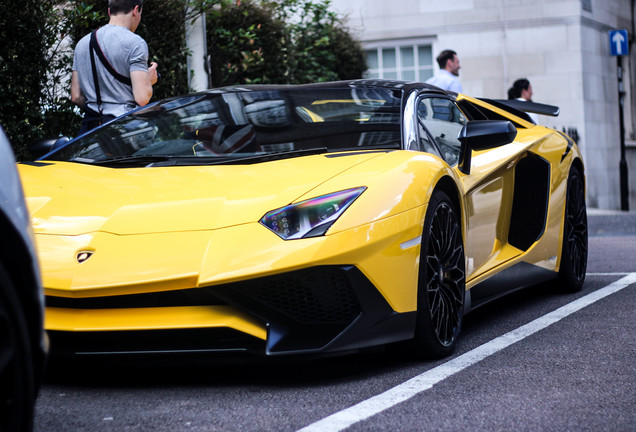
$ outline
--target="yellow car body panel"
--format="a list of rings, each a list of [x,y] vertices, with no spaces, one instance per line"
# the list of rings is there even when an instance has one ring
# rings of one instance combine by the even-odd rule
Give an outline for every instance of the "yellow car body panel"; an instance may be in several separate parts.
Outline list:
[[[198,307],[174,307],[99,310],[82,310],[51,307],[47,309],[45,318],[46,328],[52,331],[75,331],[79,332],[174,329],[183,329],[219,327],[228,327],[243,332],[265,341],[267,333],[264,324],[235,309],[224,306],[200,306]]]
[[[120,235],[180,231],[214,229],[257,220],[281,202],[290,203],[331,176],[335,176],[351,166],[377,156],[371,153],[324,161],[324,157],[317,156],[259,164],[246,170],[244,166],[182,167],[157,168],[152,170],[137,168],[122,170],[75,163],[59,162],[37,166],[19,165],[21,176],[29,179],[28,206],[33,215],[35,233],[75,235],[99,231],[109,232]],[[285,184],[285,193],[278,192],[281,184]],[[105,182],[110,188],[102,188]]]

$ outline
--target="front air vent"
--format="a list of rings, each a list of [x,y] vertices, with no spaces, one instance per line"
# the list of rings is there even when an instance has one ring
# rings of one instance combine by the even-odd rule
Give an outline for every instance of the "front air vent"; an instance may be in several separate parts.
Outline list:
[[[234,286],[234,290],[243,296],[247,297],[264,306],[288,317],[299,323],[308,325],[319,324],[333,324],[348,323],[357,317],[361,310],[357,300],[344,273],[336,268],[323,267],[310,269],[251,281]]]

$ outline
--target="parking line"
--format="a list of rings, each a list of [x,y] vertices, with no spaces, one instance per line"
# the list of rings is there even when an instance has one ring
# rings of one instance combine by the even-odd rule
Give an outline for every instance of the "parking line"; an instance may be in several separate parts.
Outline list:
[[[630,274],[631,272],[609,272],[602,273],[604,272],[599,272],[597,273],[586,273],[586,276],[589,277],[600,276],[598,277],[617,276],[625,276]]]
[[[352,425],[375,415],[415,396],[447,378],[523,339],[596,302],[629,286],[636,283],[636,273],[630,273],[619,280],[559,308],[531,322],[492,340],[474,349],[382,393],[302,428],[298,432],[332,432],[341,431]]]

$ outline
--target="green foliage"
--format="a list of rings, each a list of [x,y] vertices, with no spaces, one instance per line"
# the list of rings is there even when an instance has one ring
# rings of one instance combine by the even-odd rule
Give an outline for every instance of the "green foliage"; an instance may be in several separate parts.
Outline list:
[[[149,48],[149,61],[158,62],[158,70],[161,76],[160,80],[153,88],[153,100],[157,100],[172,96],[188,93],[187,60],[187,54],[185,36],[185,8],[186,0],[155,0],[144,2],[142,19],[136,33],[145,39]]]
[[[39,101],[45,73],[44,57],[45,53],[47,14],[50,10],[50,3],[39,0],[4,0],[2,13],[5,18],[0,21],[0,82],[0,91],[3,99],[0,105],[0,121],[12,143],[18,159],[28,158],[28,153],[25,148],[25,144],[38,139],[41,122]]]
[[[364,54],[360,44],[352,38],[342,20],[333,12],[329,10],[330,0],[241,0],[235,1],[217,1],[206,9],[207,42],[212,66],[212,79],[214,86],[257,83],[303,83],[360,78],[366,69]]]
[[[329,1],[325,0],[314,3],[310,0],[279,0],[279,16],[288,23],[285,45],[285,50],[287,58],[287,80],[291,83],[330,81],[338,79],[336,71],[336,57],[332,50],[331,32],[340,25],[336,15],[328,10]]]
[[[287,82],[294,83],[304,83],[361,78],[367,68],[363,50],[361,46],[350,34],[342,18],[338,17],[336,13],[329,10],[331,0],[275,0],[280,19],[284,20],[287,24],[287,33],[285,50],[287,57]]]
[[[239,3],[226,2],[206,11],[207,46],[210,59],[212,84],[216,87],[240,83],[244,84],[273,83],[279,82],[286,72],[284,55],[281,45],[285,36],[285,23],[276,17],[275,5],[267,3],[261,5],[250,1],[237,2]]]
[[[106,0],[69,3],[64,0],[52,1],[47,30],[46,46],[48,47],[44,61],[47,66],[46,77],[41,97],[42,124],[40,130],[40,138],[63,136],[73,136],[79,128],[81,117],[79,110],[71,102],[69,96],[70,90],[70,76],[72,68],[73,56],[72,48],[78,40],[94,28],[107,21],[107,14],[103,8]]]
[[[359,42],[355,40],[346,28],[339,26],[331,29],[330,42],[330,51],[335,55],[335,64],[334,69],[338,78],[342,80],[357,79],[361,78],[368,68],[364,51]]]
[[[104,19],[106,11],[98,11],[91,2],[68,2],[64,0],[9,0],[3,9],[3,17],[0,21],[0,35],[3,41],[0,45],[0,87],[3,97],[0,107],[0,121],[7,132],[18,160],[29,160],[31,156],[28,150],[29,145],[42,139],[65,135],[72,136],[79,127],[81,117],[69,100],[69,82],[72,63],[72,51],[68,47],[93,23]]]
[[[288,83],[302,83],[361,78],[367,68],[363,50],[360,44],[351,36],[342,19],[329,10],[330,0],[321,0],[314,2],[310,0],[276,0],[279,5],[280,17],[288,23],[288,35],[286,39],[287,67]]]

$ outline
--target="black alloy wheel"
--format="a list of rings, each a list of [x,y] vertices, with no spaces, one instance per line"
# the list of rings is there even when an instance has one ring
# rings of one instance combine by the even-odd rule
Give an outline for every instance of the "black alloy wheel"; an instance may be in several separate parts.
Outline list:
[[[447,194],[438,190],[433,193],[429,203],[422,238],[418,291],[418,315],[414,341],[415,351],[418,355],[428,358],[439,358],[451,354],[460,331],[463,319],[465,292],[465,261],[461,227],[458,214]]]
[[[15,287],[0,262],[0,431],[28,431],[32,429],[33,424],[33,412],[35,401],[34,372],[27,327],[24,317],[15,293]]]
[[[571,167],[567,184],[566,201],[562,250],[558,281],[559,287],[568,292],[576,292],[581,290],[586,274],[588,251],[588,232],[584,184],[582,175],[577,168]]]

